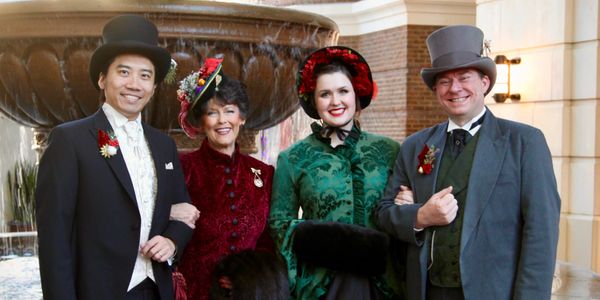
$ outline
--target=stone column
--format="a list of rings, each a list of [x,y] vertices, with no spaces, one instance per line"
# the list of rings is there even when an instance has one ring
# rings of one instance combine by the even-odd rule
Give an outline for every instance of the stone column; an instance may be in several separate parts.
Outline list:
[[[553,156],[554,168],[562,201],[558,258],[600,272],[600,140],[599,63],[600,52],[599,33],[599,5],[597,0],[581,0],[577,1],[561,0],[532,1],[510,0],[477,0],[477,24],[492,41],[492,54],[503,54],[510,58],[519,56],[523,61],[511,71],[511,92],[520,93],[521,100],[496,104],[489,96],[486,103],[496,115],[532,125],[543,130]]]
[[[34,150],[36,155],[36,164],[38,164],[45,149],[47,148],[48,144],[48,139],[50,131],[50,129],[40,128],[35,128],[33,131],[32,150]]]

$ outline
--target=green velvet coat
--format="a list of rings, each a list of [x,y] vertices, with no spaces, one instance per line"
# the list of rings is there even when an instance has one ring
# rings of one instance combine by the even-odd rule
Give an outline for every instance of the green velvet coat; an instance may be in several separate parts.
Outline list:
[[[343,145],[331,148],[330,139],[321,137],[318,133],[321,127],[315,123],[312,125],[313,133],[306,138],[296,143],[279,155],[274,178],[269,223],[276,246],[287,261],[291,292],[294,299],[316,299],[325,294],[336,273],[329,269],[298,265],[292,252],[293,232],[296,225],[306,219],[338,222],[361,225],[370,228],[375,228],[372,211],[382,195],[399,149],[399,144],[392,139],[364,132],[355,126],[352,130],[355,134],[347,137]],[[397,298],[402,286],[400,278],[395,275],[398,268],[390,265],[400,260],[390,258],[386,274],[373,279],[377,287],[390,299]],[[302,208],[302,219],[299,218],[298,208]]]

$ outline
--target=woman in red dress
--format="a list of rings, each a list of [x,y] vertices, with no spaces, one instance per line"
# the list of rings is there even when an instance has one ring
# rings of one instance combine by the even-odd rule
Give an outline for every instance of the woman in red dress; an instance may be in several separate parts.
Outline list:
[[[202,132],[206,137],[197,151],[181,155],[181,162],[192,203],[202,214],[195,224],[196,229],[181,258],[177,267],[186,279],[188,299],[208,299],[212,272],[219,261],[227,255],[240,252],[247,249],[273,251],[273,243],[269,235],[266,223],[268,215],[273,173],[273,167],[240,152],[236,140],[248,113],[249,103],[244,87],[239,81],[226,77],[221,70],[222,58],[208,58],[198,72],[194,72],[183,80],[178,91],[178,98],[182,103],[179,121],[186,134],[192,138]],[[186,208],[174,206],[171,213],[172,217],[185,212]]]

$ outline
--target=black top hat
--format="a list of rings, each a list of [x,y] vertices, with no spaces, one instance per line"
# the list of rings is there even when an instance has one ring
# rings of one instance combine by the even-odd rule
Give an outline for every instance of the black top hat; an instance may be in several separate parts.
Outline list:
[[[165,49],[158,46],[158,31],[155,25],[144,17],[136,15],[122,15],[111,18],[106,24],[103,30],[103,45],[95,50],[90,61],[89,71],[92,82],[97,89],[99,89],[98,82],[100,72],[106,67],[106,63],[119,54],[139,54],[145,56],[153,62],[156,71],[155,84],[162,82],[170,67],[171,61],[170,53]]]
[[[447,26],[437,30],[430,34],[426,41],[430,55],[432,67],[421,69],[421,77],[430,89],[433,89],[438,74],[451,70],[466,68],[474,68],[479,70],[489,77],[490,81],[490,85],[485,94],[487,95],[493,87],[496,79],[496,66],[494,62],[491,58],[483,56],[483,33],[479,28],[468,25],[457,25],[453,26]]]
[[[351,80],[355,93],[359,99],[361,109],[366,108],[370,103],[372,98],[376,97],[376,85],[372,78],[372,75],[369,66],[364,58],[356,51],[350,48],[341,46],[332,46],[319,49],[310,54],[304,61],[299,64],[296,82],[297,91],[299,96],[300,104],[304,110],[311,118],[318,119],[320,118],[312,100],[312,96],[316,87],[316,79],[314,74],[320,65],[326,65],[338,61],[347,67],[352,76]]]

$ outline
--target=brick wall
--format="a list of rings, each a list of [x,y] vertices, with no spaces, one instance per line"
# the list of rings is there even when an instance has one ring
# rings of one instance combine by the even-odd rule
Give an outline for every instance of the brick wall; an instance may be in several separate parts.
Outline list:
[[[344,45],[355,49],[361,53],[369,63],[375,80],[379,88],[379,95],[361,115],[361,123],[364,130],[388,136],[399,141],[403,141],[405,137],[417,131],[446,119],[445,115],[439,107],[436,99],[432,93],[422,81],[420,75],[421,68],[430,66],[429,56],[425,42],[427,35],[439,27],[431,26],[408,25],[358,36],[341,36],[337,45]]]
[[[424,84],[420,75],[421,68],[431,67],[430,59],[425,40],[429,34],[440,27],[438,26],[426,26],[408,25],[408,47],[407,80],[407,107],[409,112],[407,122],[407,132],[410,134],[422,129],[433,125],[447,119],[446,115],[440,107],[438,102],[432,91]]]

